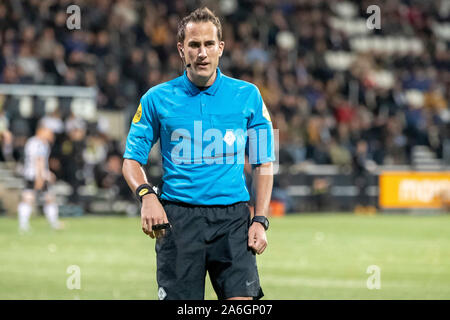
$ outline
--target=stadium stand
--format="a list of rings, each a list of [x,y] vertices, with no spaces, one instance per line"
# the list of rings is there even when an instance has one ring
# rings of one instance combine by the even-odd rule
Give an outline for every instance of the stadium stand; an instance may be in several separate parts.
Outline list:
[[[280,173],[275,182],[274,197],[285,204],[288,211],[311,210],[327,210],[326,205],[334,205],[343,210],[352,210],[360,201],[375,207],[377,194],[377,169],[384,167],[447,170],[450,163],[450,0],[428,1],[406,0],[376,1],[274,0],[168,1],[100,0],[93,1],[37,0],[0,2],[0,127],[2,146],[0,157],[5,163],[20,163],[26,138],[33,134],[37,121],[44,118],[59,136],[52,150],[51,167],[58,177],[59,194],[68,211],[78,203],[88,211],[106,212],[117,209],[133,213],[132,196],[126,186],[119,169],[124,145],[124,135],[140,98],[150,87],[178,76],[183,70],[176,48],[177,19],[200,5],[207,5],[222,17],[225,47],[220,67],[225,74],[253,82],[259,87],[279,135],[279,153]],[[67,8],[73,2],[81,7],[81,29],[66,29]],[[369,5],[378,5],[381,9],[381,28],[372,30],[367,27]],[[162,174],[157,167],[159,158],[155,149],[151,156],[153,166],[149,172],[156,179]],[[17,170],[3,165],[0,185],[9,177],[17,177]],[[364,190],[360,199],[348,202]],[[87,96],[76,96],[88,89]],[[13,183],[11,187],[20,188],[20,183]],[[104,199],[118,199],[110,203]]]

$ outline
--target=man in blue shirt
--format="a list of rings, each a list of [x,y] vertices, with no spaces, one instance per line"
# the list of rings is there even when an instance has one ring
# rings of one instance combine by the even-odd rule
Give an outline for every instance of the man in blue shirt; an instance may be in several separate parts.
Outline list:
[[[179,23],[177,48],[187,69],[182,76],[151,88],[141,99],[129,131],[124,157],[123,174],[130,187],[142,202],[141,214],[142,230],[152,238],[156,238],[158,294],[160,299],[204,299],[205,274],[209,271],[210,278],[219,299],[244,299],[259,298],[263,295],[257,271],[255,253],[261,254],[267,246],[266,231],[268,227],[267,213],[272,189],[273,177],[272,163],[275,159],[272,124],[266,107],[256,86],[250,83],[225,76],[219,71],[218,64],[224,48],[220,21],[208,8],[196,9]],[[159,138],[164,171],[161,195],[159,200],[148,181],[141,166],[147,163],[149,151]],[[245,183],[244,166],[246,154],[254,169],[255,215],[251,221],[247,202],[251,199]]]

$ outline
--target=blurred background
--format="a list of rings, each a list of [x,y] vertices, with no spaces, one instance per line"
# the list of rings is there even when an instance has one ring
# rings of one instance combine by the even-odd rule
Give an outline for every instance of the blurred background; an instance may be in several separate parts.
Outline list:
[[[403,263],[418,253],[415,268],[408,266],[411,273],[435,270],[432,279],[423,274],[424,283],[408,284],[394,282],[396,292],[383,297],[399,298],[418,291],[428,289],[433,297],[448,297],[448,269],[444,270],[449,244],[443,228],[448,225],[448,219],[434,217],[430,220],[379,220],[359,225],[347,215],[341,219],[314,220],[317,212],[342,212],[373,216],[377,212],[450,212],[450,0],[335,1],[315,0],[220,0],[216,1],[146,0],[2,0],[0,6],[0,215],[14,217],[24,183],[22,175],[24,144],[34,133],[38,121],[43,121],[56,135],[50,158],[50,168],[58,178],[52,189],[57,197],[61,217],[94,216],[138,216],[139,208],[120,171],[127,132],[141,96],[151,87],[181,75],[184,69],[175,47],[178,20],[199,6],[206,5],[221,17],[225,50],[219,65],[224,74],[255,83],[261,91],[279,138],[277,173],[270,207],[272,216],[291,216],[274,220],[272,235],[274,249],[264,261],[267,275],[271,269],[293,274],[305,268],[320,278],[283,279],[279,273],[263,278],[272,298],[327,297],[373,297],[354,292],[341,296],[342,288],[356,288],[354,277],[383,252],[381,263],[393,263],[405,255],[391,279],[401,282]],[[76,254],[84,254],[86,266],[93,262],[122,261],[126,242],[114,242],[117,233],[138,245],[138,219],[104,220],[97,225],[112,227],[114,237],[87,219],[75,219],[66,231],[66,240],[34,237],[35,244],[15,238],[16,221],[3,218],[0,227],[5,236],[2,261],[15,261],[8,267],[2,265],[4,288],[14,287],[17,294],[2,293],[2,297],[29,298],[24,276],[10,276],[25,257],[15,251],[39,253],[39,259],[58,252],[60,246],[67,249],[58,261],[66,266]],[[157,146],[151,152],[147,173],[153,184],[159,184],[162,175],[159,151]],[[105,251],[113,244],[123,251],[95,260],[90,242],[106,241]],[[338,253],[343,255],[342,270],[327,280],[318,265],[341,266],[334,260],[324,260]],[[74,11],[66,12],[70,5],[77,5],[80,10],[79,28],[69,29]],[[380,7],[379,28],[368,28],[376,17],[366,11],[371,4]],[[101,289],[112,278],[96,272],[90,279]],[[90,298],[123,297],[124,293],[97,290]],[[141,274],[121,270],[126,289],[128,279],[142,280]],[[317,293],[283,289],[296,284],[318,289]],[[139,283],[141,291],[130,291],[128,297],[147,297],[146,283]],[[289,240],[298,243],[298,253],[284,251],[282,244]],[[37,298],[68,297],[43,292],[30,295]],[[40,291],[57,285],[44,277]],[[281,266],[277,263],[287,257],[304,257]],[[317,251],[317,245],[333,239],[325,251]],[[34,223],[38,231],[46,230],[44,221]],[[51,270],[55,260],[48,259],[45,269]],[[305,214],[305,220],[290,220],[299,214]],[[363,247],[347,247],[346,243],[357,243]],[[405,242],[395,242],[410,238],[408,250]],[[155,282],[145,273],[147,284]],[[424,267],[433,262],[436,269]],[[362,269],[352,270],[359,262]],[[134,230],[128,234],[125,224]]]
[[[200,5],[207,5],[221,17],[226,47],[219,66],[225,74],[255,83],[259,88],[270,111],[274,126],[279,132],[279,170],[275,180],[272,208],[274,214],[309,211],[372,211],[380,208],[380,176],[385,172],[408,172],[425,171],[442,172],[439,190],[424,186],[423,179],[405,175],[413,182],[397,192],[405,194],[424,188],[433,200],[417,205],[399,204],[401,199],[389,199],[395,208],[427,207],[442,208],[448,200],[450,155],[450,26],[449,22],[450,2],[446,0],[339,1],[303,0],[279,1],[272,0],[166,1],[99,0],[95,1],[36,0],[8,1],[0,2],[0,126],[1,138],[0,213],[12,212],[16,205],[12,193],[17,196],[22,186],[20,175],[24,143],[33,134],[38,121],[42,120],[54,129],[57,138],[52,150],[50,167],[59,180],[53,188],[58,195],[62,216],[96,212],[136,214],[136,204],[123,179],[120,171],[126,134],[140,97],[152,86],[179,76],[184,71],[176,49],[176,33],[178,20]],[[160,156],[156,147],[152,153],[148,173],[155,185],[161,180]],[[66,9],[75,3],[80,10],[80,28],[69,30],[67,22],[73,12]],[[366,25],[373,12],[367,13],[367,8],[374,4],[380,7],[379,29],[371,29]]]

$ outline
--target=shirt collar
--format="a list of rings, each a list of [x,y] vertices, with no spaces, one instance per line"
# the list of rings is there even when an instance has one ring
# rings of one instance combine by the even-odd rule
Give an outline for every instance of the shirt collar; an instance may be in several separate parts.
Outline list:
[[[213,84],[207,89],[202,91],[193,83],[190,80],[187,75],[187,71],[185,69],[183,76],[183,81],[189,93],[193,96],[199,94],[200,92],[204,92],[206,94],[211,95],[215,95],[216,92],[220,85],[222,79],[222,75],[219,68],[217,66],[216,71],[216,78]]]

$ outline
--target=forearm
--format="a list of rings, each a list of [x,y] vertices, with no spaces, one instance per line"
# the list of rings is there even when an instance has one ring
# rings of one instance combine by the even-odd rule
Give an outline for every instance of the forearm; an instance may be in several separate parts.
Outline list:
[[[140,163],[134,160],[128,159],[124,159],[122,170],[123,175],[128,185],[134,193],[138,187],[143,184],[149,183],[146,176],[145,172],[142,167]]]
[[[273,166],[272,162],[268,162],[257,166],[253,170],[253,176],[255,192],[255,215],[260,215],[267,216],[270,202],[273,184]]]

